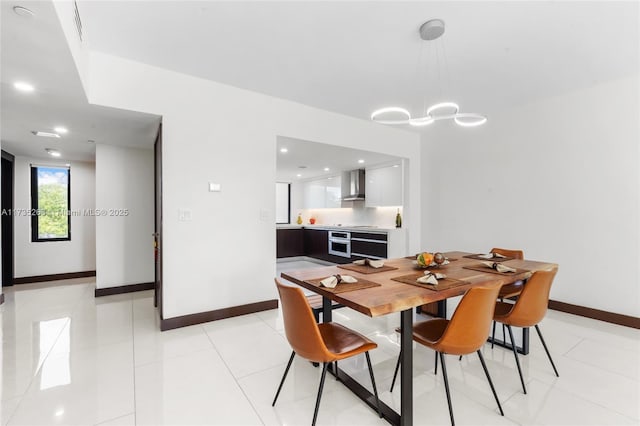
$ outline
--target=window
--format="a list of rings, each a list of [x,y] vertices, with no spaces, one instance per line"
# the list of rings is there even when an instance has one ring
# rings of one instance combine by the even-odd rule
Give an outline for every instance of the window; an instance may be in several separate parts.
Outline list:
[[[290,224],[290,183],[280,183],[279,181],[276,185],[276,224]]]
[[[70,169],[61,167],[39,166],[31,166],[31,192],[32,208],[31,212],[32,224],[32,242],[53,241],[70,241]]]

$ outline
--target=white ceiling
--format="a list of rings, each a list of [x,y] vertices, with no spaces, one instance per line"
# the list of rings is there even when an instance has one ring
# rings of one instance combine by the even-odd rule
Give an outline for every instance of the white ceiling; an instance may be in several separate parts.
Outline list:
[[[277,182],[291,182],[300,181],[321,176],[332,176],[342,172],[398,160],[401,158],[383,154],[314,142],[279,136],[277,140],[277,162]],[[287,148],[287,153],[280,152],[281,148]],[[360,164],[359,160],[364,160]],[[324,170],[329,167],[328,171]]]
[[[0,58],[1,90],[0,136],[2,149],[16,155],[21,155],[37,158],[49,158],[44,148],[53,148],[61,151],[63,160],[95,161],[95,144],[86,141],[133,147],[152,147],[155,139],[160,117],[146,114],[96,106],[88,104],[74,64],[52,3],[48,1],[20,1],[14,2],[0,1],[1,35],[1,54]],[[59,139],[38,137],[31,134],[32,129],[51,132],[55,126],[64,126],[70,131]],[[37,87],[33,93],[18,92],[14,89],[13,82],[24,79]],[[24,18],[14,13],[12,7],[17,4],[27,7],[35,13],[34,18]]]
[[[368,120],[372,110],[389,105],[405,106],[416,113],[425,101],[429,104],[444,100],[457,101],[465,112],[480,112],[489,115],[493,112],[639,72],[639,2],[529,1],[350,1],[231,1],[92,1],[79,2],[85,31],[93,49]],[[421,68],[418,64],[421,48],[430,49],[418,37],[418,28],[425,20],[442,18],[448,27],[442,39],[447,66],[436,67],[434,54],[425,56],[431,63]],[[438,68],[444,75],[437,79]]]
[[[493,112],[640,72],[639,2],[528,1],[468,2],[452,1],[295,1],[92,1],[78,0],[84,31],[90,48],[367,120],[374,109],[389,105],[403,106],[417,114],[422,106],[444,100],[457,101],[464,112],[480,112],[490,116]],[[93,160],[95,147],[86,140],[128,146],[151,146],[160,117],[88,105],[51,1],[0,1],[1,33],[1,126],[2,148],[15,154],[43,157],[45,147],[59,148],[68,159]],[[447,60],[436,65],[433,47],[418,39],[418,26],[432,17],[444,19],[448,28],[439,42]],[[36,138],[30,130],[49,130],[60,123],[70,129],[69,134],[58,140]],[[17,93],[11,85],[17,79],[30,79],[37,87],[35,94]],[[19,3],[37,12],[34,20],[15,15],[10,8]],[[438,123],[418,130],[426,133],[447,123]]]

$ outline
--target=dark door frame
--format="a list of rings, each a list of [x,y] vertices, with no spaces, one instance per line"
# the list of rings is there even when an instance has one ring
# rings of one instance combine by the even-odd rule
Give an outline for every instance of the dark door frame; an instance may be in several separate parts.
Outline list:
[[[154,243],[154,259],[155,277],[154,304],[158,309],[161,321],[163,318],[162,263],[162,256],[163,252],[162,247],[162,121],[158,127],[158,132],[154,146]]]
[[[2,273],[1,278],[2,287],[11,286],[14,284],[14,218],[13,214],[14,204],[14,166],[15,156],[3,150],[1,152],[1,202],[2,215],[1,218],[1,233],[0,238],[2,263],[1,264]]]

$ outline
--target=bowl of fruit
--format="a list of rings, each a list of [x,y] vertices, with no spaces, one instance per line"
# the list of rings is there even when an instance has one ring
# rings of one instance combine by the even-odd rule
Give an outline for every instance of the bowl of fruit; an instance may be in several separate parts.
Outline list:
[[[434,254],[428,252],[425,252],[418,254],[415,261],[414,262],[415,266],[422,269],[430,267],[434,262]]]
[[[441,253],[438,252],[434,253],[424,252],[417,255],[414,262],[414,266],[420,269],[424,269],[432,267],[438,267],[449,263],[445,256]]]

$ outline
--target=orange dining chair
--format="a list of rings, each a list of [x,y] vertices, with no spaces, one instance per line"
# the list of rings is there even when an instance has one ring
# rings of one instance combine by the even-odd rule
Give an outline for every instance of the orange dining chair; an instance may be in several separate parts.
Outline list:
[[[511,297],[516,296],[522,291],[523,284],[522,280],[514,283],[505,285],[500,289],[499,296],[502,299]],[[517,250],[497,248],[493,248],[490,253],[496,253],[504,256],[509,257],[520,260],[524,259],[524,254],[522,250]]]
[[[557,272],[557,267],[549,271],[537,271],[533,273],[522,290],[515,304],[501,302],[497,302],[494,317],[495,321],[506,325],[511,342],[511,346],[515,357],[516,363],[524,393],[527,393],[512,331],[512,326],[519,327],[529,327],[534,326],[540,339],[551,364],[557,377],[560,377],[546,345],[538,324],[544,317],[547,311],[550,289],[554,278]]]
[[[502,286],[498,295],[498,299],[502,301],[506,298],[511,298],[519,295],[524,285],[524,281],[520,280],[513,283]],[[524,254],[522,250],[518,250],[498,248],[493,248],[490,253],[496,253],[508,257],[521,260],[524,259]],[[491,348],[493,349],[496,323],[494,320],[492,330],[492,337]],[[503,336],[507,335],[503,324]]]
[[[436,351],[441,363],[451,423],[455,424],[450,394],[449,385],[444,354],[464,355],[476,352],[478,355],[501,415],[504,416],[504,414],[480,349],[488,338],[491,322],[494,315],[495,303],[500,287],[500,283],[494,283],[486,286],[472,288],[465,293],[451,319],[436,318],[417,323],[413,327],[413,340]]]
[[[376,402],[378,414],[382,417],[369,351],[377,347],[376,343],[352,330],[333,322],[316,323],[313,313],[303,292],[300,288],[283,285],[279,280],[275,279],[282,306],[284,324],[286,337],[293,350],[271,406],[275,406],[278,397],[294,358],[296,354],[312,362],[323,363],[323,368],[313,418],[312,425],[315,425],[327,370],[329,364],[344,359],[363,353],[365,354]]]

